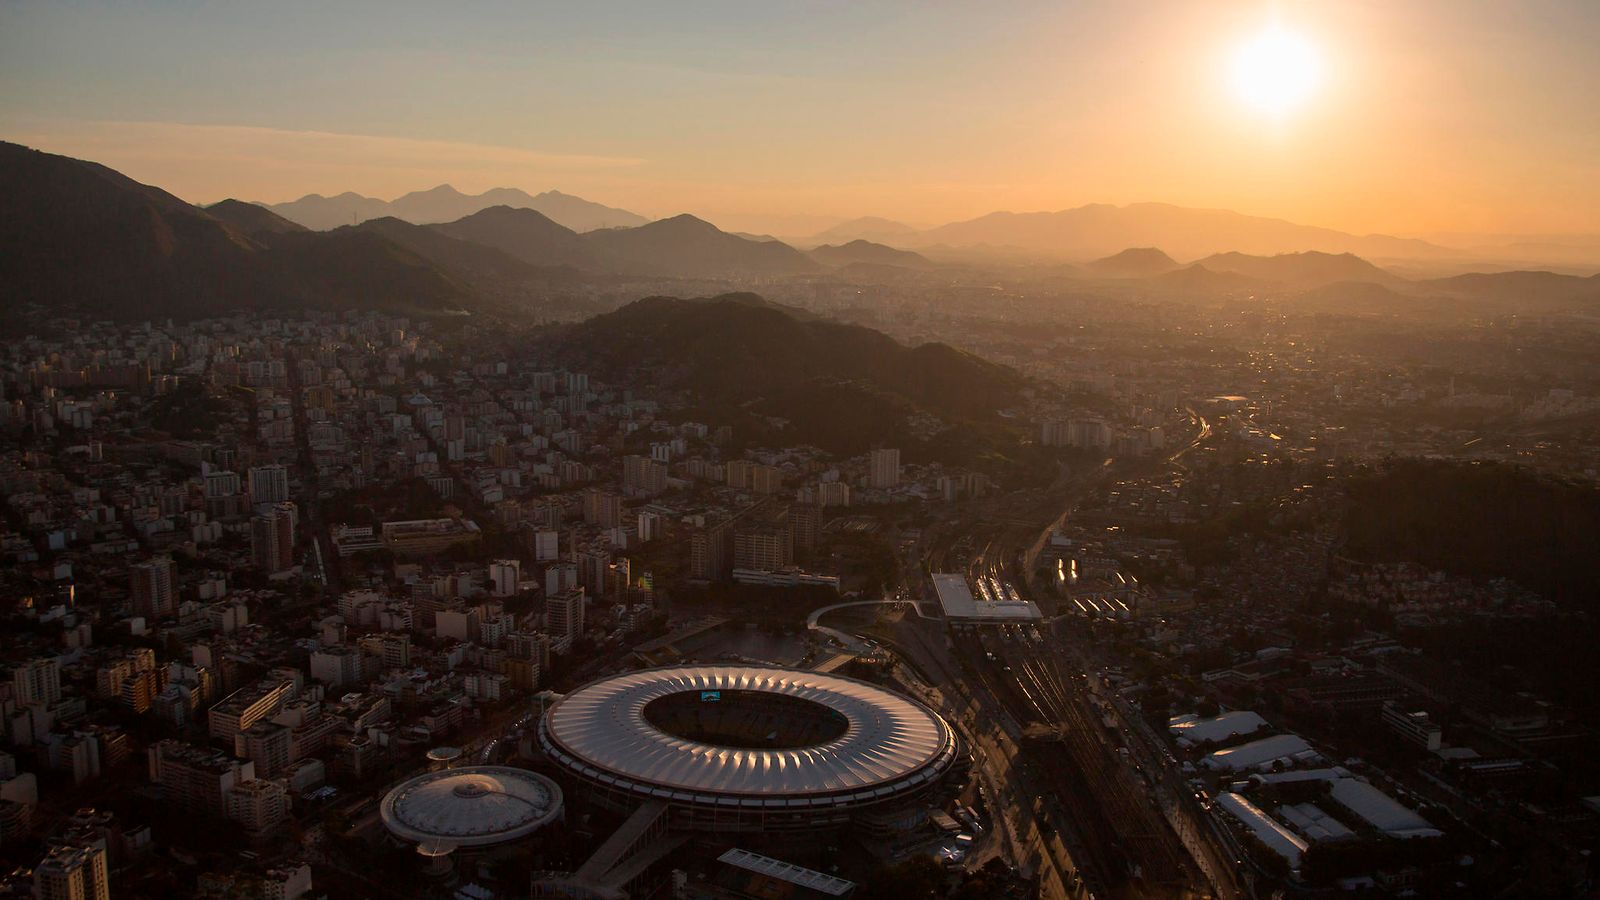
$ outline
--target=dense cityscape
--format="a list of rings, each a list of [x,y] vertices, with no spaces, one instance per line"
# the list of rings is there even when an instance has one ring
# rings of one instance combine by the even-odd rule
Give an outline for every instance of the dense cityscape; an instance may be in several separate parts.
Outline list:
[[[384,201],[352,192],[277,203],[184,201],[134,174],[21,140],[0,153],[0,898],[334,897],[519,898],[984,898],[1595,897],[1600,826],[1600,355],[1600,253],[1580,236],[1477,245],[1335,231],[1218,210],[1147,204],[1004,213],[923,229],[871,216],[768,236],[685,215],[645,216],[562,193],[434,188]],[[35,8],[7,14],[51,34]]]

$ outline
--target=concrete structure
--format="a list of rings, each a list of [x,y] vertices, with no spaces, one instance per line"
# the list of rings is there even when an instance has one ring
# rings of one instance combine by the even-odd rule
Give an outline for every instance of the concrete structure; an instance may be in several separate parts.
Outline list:
[[[130,589],[133,614],[152,620],[176,615],[176,604],[173,592],[170,558],[162,556],[130,566]]]
[[[235,786],[255,777],[254,762],[242,762],[222,753],[203,750],[172,740],[165,740],[148,749],[149,774],[152,782],[161,785],[165,800],[179,809],[222,817],[227,813],[228,796]]]
[[[1391,837],[1405,839],[1439,836],[1443,833],[1422,817],[1369,783],[1352,778],[1342,778],[1331,782],[1329,793],[1332,799],[1376,829]]]
[[[254,505],[275,504],[290,500],[289,482],[287,469],[281,465],[267,465],[248,469],[249,492]]]
[[[546,599],[546,615],[553,644],[564,650],[574,640],[581,635],[584,628],[585,608],[586,595],[582,588],[577,588],[552,595]]]
[[[404,841],[443,848],[482,847],[511,841],[528,835],[563,816],[563,797],[561,788],[549,778],[527,770],[501,766],[469,766],[431,771],[401,783],[384,797],[379,808],[382,821],[391,834]]]
[[[53,705],[61,700],[61,666],[55,657],[41,657],[14,668],[12,678],[13,691],[17,701],[22,704]]]
[[[238,822],[251,837],[260,837],[274,832],[288,821],[291,810],[291,801],[284,784],[278,780],[252,779],[234,786],[228,793],[226,802],[228,818]]]
[[[870,457],[870,486],[877,489],[888,489],[897,486],[900,480],[900,450],[891,448],[872,450]]]
[[[761,666],[689,665],[631,672],[589,683],[555,702],[541,721],[537,740],[549,759],[606,806],[627,810],[649,800],[668,803],[674,828],[726,832],[806,830],[844,825],[869,814],[880,818],[903,807],[920,811],[929,794],[962,758],[955,731],[935,713],[911,699],[867,683],[835,675]]]
[[[1432,720],[1426,711],[1408,711],[1392,701],[1384,704],[1382,712],[1382,720],[1387,726],[1404,740],[1430,752],[1440,749],[1442,742],[1442,728]]]
[[[498,597],[507,597],[514,596],[518,591],[518,586],[520,581],[521,567],[520,561],[515,559],[500,559],[493,562],[489,567],[492,595]]]
[[[748,874],[753,883],[742,892],[760,896],[790,896],[806,898],[819,897],[845,898],[852,895],[856,886],[854,882],[735,847],[718,856],[719,862]]]
[[[953,625],[997,625],[1036,622],[1043,618],[1042,612],[1035,603],[1016,598],[1002,587],[992,588],[985,584],[982,590],[982,600],[975,596],[965,575],[951,573],[934,573],[931,578],[945,617]]]
[[[34,870],[34,896],[40,900],[109,900],[110,896],[106,847],[97,846],[55,847]]]
[[[270,679],[256,685],[240,689],[222,700],[208,711],[208,730],[213,739],[223,741],[231,745],[236,735],[252,726],[255,722],[275,714],[296,691],[296,684],[291,681],[278,682]]]
[[[424,555],[440,552],[458,544],[474,543],[481,539],[481,532],[474,521],[446,519],[396,521],[384,522],[381,529],[383,544],[398,555]]]
[[[846,482],[821,482],[817,488],[816,495],[817,503],[822,507],[851,507],[851,488]]]
[[[293,503],[284,502],[272,505],[251,520],[252,559],[255,565],[271,575],[293,568],[298,512]]]
[[[1232,710],[1208,719],[1192,715],[1174,717],[1169,720],[1168,730],[1180,744],[1186,746],[1197,744],[1213,743],[1251,734],[1266,726],[1266,720],[1252,711]]]
[[[536,562],[547,562],[556,560],[559,555],[559,535],[557,531],[551,530],[541,530],[534,533],[534,557]]]
[[[1283,857],[1291,869],[1298,869],[1309,844],[1240,795],[1230,792],[1224,792],[1217,797],[1217,804],[1236,819],[1270,850]]]
[[[825,587],[835,591],[839,591],[840,581],[838,577],[807,572],[790,567],[775,571],[756,569],[735,568],[731,576],[736,583],[788,588],[806,586]]]
[[[1291,733],[1273,736],[1215,752],[1205,757],[1201,762],[1206,768],[1216,771],[1238,772],[1270,765],[1280,760],[1287,760],[1289,765],[1318,758],[1317,754],[1304,739]]]

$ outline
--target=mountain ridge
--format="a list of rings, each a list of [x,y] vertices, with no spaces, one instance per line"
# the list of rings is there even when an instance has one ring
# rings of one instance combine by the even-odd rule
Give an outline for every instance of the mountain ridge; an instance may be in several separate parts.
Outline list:
[[[371,239],[323,241],[315,233],[284,230],[265,217],[251,216],[256,226],[243,225],[231,203],[218,210],[222,218],[99,164],[0,142],[0,283],[12,304],[36,303],[113,318],[204,315],[244,308],[266,309],[370,307],[440,313],[458,310],[468,298],[460,285],[397,245]]]
[[[809,256],[818,262],[833,268],[843,268],[855,265],[888,266],[915,269],[932,268],[934,264],[925,257],[913,251],[900,250],[883,244],[861,239],[856,239],[844,244],[819,246],[809,251]]]
[[[1013,249],[1052,259],[1066,260],[1104,257],[1131,246],[1159,246],[1174,257],[1195,259],[1221,252],[1233,251],[1266,255],[1313,250],[1334,253],[1350,252],[1379,258],[1460,255],[1455,251],[1422,241],[1379,234],[1358,235],[1266,217],[1251,216],[1229,210],[1200,209],[1161,203],[1141,203],[1124,205],[1092,204],[1064,210],[1022,213],[1000,211],[926,230],[900,242],[912,248],[944,244],[952,247]]]
[[[873,442],[893,438],[904,415],[921,408],[949,421],[998,422],[997,409],[1016,403],[1025,380],[1016,371],[939,343],[909,347],[874,329],[803,315],[747,292],[700,298],[648,297],[570,327],[558,339],[558,352],[609,377],[644,372],[665,389],[690,391],[724,416],[748,415],[751,410],[792,421],[801,438],[840,452],[859,452]]]
[[[497,249],[531,265],[542,266],[570,266],[581,269],[599,269],[599,264],[594,253],[578,233],[556,222],[534,209],[497,205],[473,213],[455,221],[427,226],[450,237]]]
[[[681,214],[633,228],[600,230],[582,236],[604,267],[622,274],[678,277],[761,276],[804,274],[817,270],[818,264],[791,246],[777,241],[753,241],[722,231],[710,223],[689,214]]]
[[[410,192],[388,201],[347,192],[332,196],[309,194],[295,200],[279,203],[257,203],[279,215],[313,230],[323,231],[388,216],[417,224],[434,224],[452,222],[495,205],[532,209],[577,232],[616,227],[634,227],[648,223],[648,219],[626,210],[607,206],[552,189],[533,196],[517,188],[493,188],[476,195],[466,194],[445,183],[432,188]]]
[[[1130,247],[1115,254],[1089,262],[1084,268],[1093,273],[1115,277],[1151,277],[1180,268],[1180,264],[1165,252],[1156,247]]]

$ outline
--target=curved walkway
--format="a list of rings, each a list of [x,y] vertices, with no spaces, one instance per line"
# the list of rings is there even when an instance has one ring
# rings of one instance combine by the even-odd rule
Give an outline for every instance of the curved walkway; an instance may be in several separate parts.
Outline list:
[[[830,612],[846,608],[870,606],[910,604],[920,618],[931,618],[924,614],[919,603],[913,600],[889,599],[879,600],[851,601],[831,605],[814,610],[808,615],[806,625],[808,630],[818,632],[830,638],[836,643],[854,653],[864,653],[869,649],[857,636],[819,624],[820,617]]]

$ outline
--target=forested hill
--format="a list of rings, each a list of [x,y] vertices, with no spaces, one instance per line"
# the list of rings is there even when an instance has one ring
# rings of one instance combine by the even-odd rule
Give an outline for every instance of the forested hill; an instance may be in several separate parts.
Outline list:
[[[1481,578],[1506,577],[1571,610],[1600,612],[1600,489],[1589,483],[1561,480],[1503,464],[1405,459],[1388,466],[1382,473],[1355,479],[1350,483],[1346,554],[1365,561],[1410,561],[1455,574]]]

